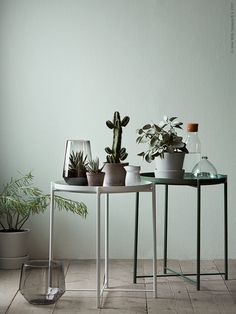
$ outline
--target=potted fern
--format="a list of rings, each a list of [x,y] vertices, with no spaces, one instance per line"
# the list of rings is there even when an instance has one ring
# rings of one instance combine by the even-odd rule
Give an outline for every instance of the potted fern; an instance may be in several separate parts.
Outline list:
[[[140,153],[138,155],[143,157],[145,161],[149,162],[156,161],[155,177],[172,178],[181,178],[185,172],[182,168],[185,155],[188,151],[182,137],[177,134],[177,130],[182,128],[183,123],[176,121],[177,117],[170,117],[164,116],[162,121],[157,124],[153,123],[144,125],[141,129],[138,130],[138,136],[136,140],[137,144],[142,143],[147,144],[147,150]]]
[[[127,115],[122,119],[120,118],[120,114],[117,110],[115,113],[114,111],[113,121],[107,120],[106,124],[109,129],[113,130],[113,137],[112,148],[106,146],[105,151],[107,154],[106,159],[106,163],[104,169],[105,174],[104,185],[107,186],[114,186],[125,185],[125,176],[126,172],[125,171],[124,166],[128,165],[128,163],[122,163],[127,158],[128,154],[125,148],[121,146],[122,140],[122,129],[129,123],[130,119]]]
[[[105,173],[106,172],[102,172],[104,165],[101,168],[99,165],[99,158],[97,157],[93,160],[89,161],[86,167],[87,171],[86,173],[89,187],[90,186],[102,186],[103,184]]]
[[[38,188],[33,185],[33,176],[31,172],[28,173],[17,178],[11,178],[9,182],[5,184],[1,193],[0,194],[0,249],[0,268],[5,269],[15,269],[20,268],[22,263],[29,258],[28,251],[28,239],[30,230],[24,227],[25,225],[31,215],[38,214],[45,211],[50,201],[50,194],[45,194]],[[87,208],[85,204],[81,202],[78,202],[67,199],[60,196],[55,196],[55,202],[59,210],[65,209],[86,218],[87,212]]]

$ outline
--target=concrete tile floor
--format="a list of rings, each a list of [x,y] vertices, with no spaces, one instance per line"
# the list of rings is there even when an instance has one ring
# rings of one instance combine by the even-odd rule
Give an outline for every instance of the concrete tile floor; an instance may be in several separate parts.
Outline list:
[[[195,285],[179,277],[158,277],[158,299],[153,299],[152,293],[147,291],[127,292],[110,291],[103,294],[103,309],[96,309],[96,296],[95,291],[73,291],[73,289],[86,288],[95,288],[95,260],[81,260],[79,261],[65,261],[66,283],[67,290],[57,303],[52,305],[36,306],[29,304],[20,293],[18,290],[20,274],[20,270],[8,271],[0,270],[0,313],[17,314],[72,314],[77,313],[88,314],[93,313],[106,314],[139,314],[143,313],[154,314],[164,314],[175,313],[183,314],[188,313],[217,314],[236,313],[236,260],[229,260],[229,280],[225,282],[221,276],[202,276],[201,283],[201,291],[196,291]],[[133,277],[132,260],[110,260],[110,287],[128,288],[135,287],[142,289],[152,289],[152,278],[138,278],[136,285],[132,284]],[[176,270],[195,272],[195,261],[185,261],[170,260],[168,265]],[[207,272],[213,272],[222,271],[223,263],[218,261],[202,261],[202,271]],[[150,260],[141,260],[138,264],[138,274],[151,274],[152,263]],[[162,261],[158,261],[158,273],[162,273]]]

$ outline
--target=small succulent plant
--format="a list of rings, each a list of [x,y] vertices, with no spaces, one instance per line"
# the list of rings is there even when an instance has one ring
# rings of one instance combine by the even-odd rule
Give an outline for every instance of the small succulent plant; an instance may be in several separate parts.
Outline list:
[[[138,136],[136,140],[137,143],[148,143],[148,149],[144,152],[139,153],[138,155],[143,157],[147,162],[151,162],[153,160],[157,157],[164,158],[164,153],[166,152],[170,153],[179,152],[188,152],[188,151],[182,137],[177,135],[176,129],[182,129],[183,123],[176,121],[177,117],[173,117],[169,118],[166,116],[164,116],[162,121],[157,124],[147,124],[137,131],[138,132]]]
[[[69,171],[72,173],[77,175],[80,172],[86,172],[86,167],[88,163],[87,160],[87,154],[84,158],[84,155],[82,151],[76,152],[72,151],[72,152],[70,155],[69,161],[70,161],[69,167]]]
[[[104,164],[100,169],[99,164],[99,158],[97,157],[93,160],[89,161],[86,167],[87,171],[91,173],[98,173],[102,172],[102,170],[104,166]]]
[[[113,122],[109,120],[107,121],[106,122],[107,127],[113,130],[113,141],[112,148],[108,147],[105,148],[105,152],[107,153],[107,157],[106,158],[108,163],[119,163],[127,158],[128,154],[126,151],[126,148],[121,148],[122,136],[122,128],[126,126],[129,122],[130,118],[126,115],[121,121],[120,114],[117,110],[114,114],[113,118]]]

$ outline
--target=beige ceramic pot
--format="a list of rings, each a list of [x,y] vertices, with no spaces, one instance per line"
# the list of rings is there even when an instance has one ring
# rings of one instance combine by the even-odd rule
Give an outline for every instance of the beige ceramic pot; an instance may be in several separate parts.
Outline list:
[[[125,171],[124,167],[128,165],[128,163],[105,163],[105,165],[103,169],[105,173],[105,176],[103,185],[106,186],[124,186],[125,184],[126,171]]]
[[[27,229],[17,232],[5,232],[0,230],[0,269],[17,269],[21,268],[22,263],[29,259],[28,251],[29,229]]]
[[[178,179],[183,178],[184,172],[183,165],[185,154],[184,152],[177,152],[173,153],[164,153],[164,158],[160,158],[160,157],[155,158],[156,166],[155,173],[155,177],[158,178]]]

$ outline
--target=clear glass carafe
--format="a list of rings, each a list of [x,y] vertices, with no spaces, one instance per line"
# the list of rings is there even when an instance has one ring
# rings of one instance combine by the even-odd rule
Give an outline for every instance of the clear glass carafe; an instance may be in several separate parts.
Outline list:
[[[185,173],[190,173],[191,175],[191,172],[194,166],[200,161],[201,157],[201,145],[200,140],[198,134],[198,124],[196,123],[188,123],[187,126],[187,137],[185,142],[186,144],[186,148],[188,149],[188,153],[185,156],[184,164],[183,168],[185,169]]]
[[[200,178],[216,178],[217,176],[217,171],[214,165],[209,161],[207,156],[202,156],[202,157],[199,163],[196,164],[192,171],[192,175],[195,177]]]

